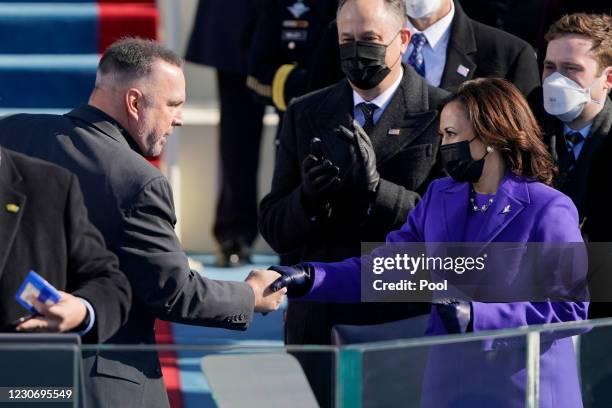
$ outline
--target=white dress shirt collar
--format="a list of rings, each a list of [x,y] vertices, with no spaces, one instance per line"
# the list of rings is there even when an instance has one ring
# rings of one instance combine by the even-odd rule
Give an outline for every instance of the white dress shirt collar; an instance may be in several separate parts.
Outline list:
[[[592,127],[592,122],[591,122],[584,127],[578,130],[575,130],[570,127],[566,124],[564,122],[563,131],[564,135],[571,134],[569,133],[577,132],[581,133],[585,139],[585,141],[588,136]]]
[[[454,2],[451,0],[451,9],[447,15],[423,31],[418,30],[410,21],[410,19],[407,20],[407,27],[413,35],[415,33],[420,33],[424,34],[430,47],[434,50],[444,40],[447,42],[450,32],[451,25],[454,17],[455,11]]]

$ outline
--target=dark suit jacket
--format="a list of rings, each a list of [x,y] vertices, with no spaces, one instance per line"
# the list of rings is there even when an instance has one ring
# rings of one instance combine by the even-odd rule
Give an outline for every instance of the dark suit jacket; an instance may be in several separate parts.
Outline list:
[[[200,0],[197,9],[185,56],[188,61],[213,67],[219,70],[239,74],[247,74],[247,53],[255,26],[260,0],[234,0],[230,3],[217,0]]]
[[[500,77],[512,82],[526,97],[540,85],[540,74],[534,49],[526,42],[512,35],[495,28],[480,23],[469,18],[462,9],[459,3],[455,0],[455,14],[452,22],[445,67],[440,87],[451,92],[455,91],[460,84],[468,80],[480,77]],[[325,35],[329,44],[323,46],[321,53],[325,52],[325,55],[317,55],[317,63],[310,84],[311,89],[317,89],[335,82],[341,74],[339,65],[337,28],[335,24],[328,29],[332,32]],[[457,72],[460,64],[469,69],[468,75],[464,76]]]
[[[578,160],[574,160],[572,153],[568,152],[563,131],[563,123],[555,117],[544,113],[540,120],[545,134],[545,139],[551,154],[559,169],[555,182],[555,187],[570,197],[574,202],[579,212],[580,222],[584,223],[583,232],[588,233],[590,240],[593,233],[598,237],[595,241],[610,241],[611,233],[602,231],[600,221],[592,220],[592,211],[596,211],[599,217],[607,213],[607,208],[603,213],[599,207],[598,201],[602,201],[603,197],[608,192],[600,187],[606,182],[609,168],[610,150],[607,141],[612,128],[612,103],[608,98],[603,109],[595,119],[593,125],[580,153]]]
[[[176,322],[245,330],[252,317],[255,296],[249,286],[240,282],[226,282],[210,280],[189,269],[188,261],[174,232],[175,217],[171,188],[166,178],[143,158],[132,138],[109,116],[92,106],[82,106],[65,115],[16,115],[0,120],[0,143],[10,147],[64,166],[78,176],[92,222],[100,229],[110,249],[118,255],[121,268],[127,276],[133,288],[134,298],[128,322],[108,342],[122,344],[151,344],[155,342],[154,324],[155,318]],[[112,376],[112,380],[98,394],[113,406],[165,407],[168,403],[161,378],[161,372],[156,353],[124,353],[120,355],[98,355],[93,368],[94,387]]]
[[[559,168],[554,186],[571,197],[578,210],[583,234],[588,241],[598,243],[608,243],[612,241],[612,218],[608,198],[609,192],[606,187],[609,183],[609,175],[611,170],[610,159],[612,155],[612,102],[608,97],[603,109],[595,119],[577,161],[573,160],[567,149],[564,137],[562,122],[550,115],[540,116],[546,139],[552,156]],[[589,318],[607,317],[612,316],[612,303],[600,303],[600,301],[610,299],[609,290],[612,283],[610,245],[592,244],[589,247],[590,275],[590,288],[593,301],[589,310]]]
[[[16,153],[6,149],[0,149],[0,200],[2,207],[11,204],[18,206],[15,213],[3,208],[0,212],[0,261],[0,327],[7,325],[22,316],[29,314],[15,299],[15,295],[30,270],[34,270],[57,288],[87,300],[93,307],[96,315],[94,328],[85,336],[84,341],[96,343],[104,341],[114,334],[127,319],[131,294],[128,281],[119,270],[117,257],[106,249],[102,236],[87,218],[87,212],[76,177],[60,167]]]
[[[587,179],[588,186],[585,199],[585,208],[584,212],[586,217],[584,229],[590,241],[599,242],[612,242],[612,217],[608,200],[608,191],[604,186],[608,185],[612,168],[611,162],[612,154],[612,101],[608,98],[603,109],[593,122],[589,138],[593,138],[590,142],[588,138],[586,142],[592,145],[588,150],[594,150],[590,173]],[[583,150],[589,145],[585,145]]]
[[[438,109],[447,92],[430,86],[412,70],[406,67],[401,84],[370,136],[376,152],[378,170],[381,176],[379,190],[369,216],[365,217],[364,194],[343,190],[332,201],[331,217],[327,218],[322,216],[313,221],[312,216],[304,207],[301,200],[302,189],[300,167],[303,160],[309,153],[310,139],[317,137],[323,140],[325,155],[343,171],[347,168],[349,160],[348,145],[333,131],[341,124],[348,126],[349,116],[353,115],[352,89],[346,79],[332,86],[297,99],[290,106],[286,114],[281,133],[271,191],[262,201],[260,207],[260,231],[269,244],[277,251],[285,254],[284,262],[310,261],[334,261],[361,254],[360,242],[383,242],[387,232],[402,225],[409,211],[415,206],[431,179],[439,174],[436,163],[440,139],[438,135]],[[322,311],[308,313],[309,316],[292,316],[291,305],[287,317],[287,338],[289,342],[329,343],[332,324],[372,324],[401,318],[411,313],[410,308],[394,308],[395,312],[380,313],[380,309],[368,316],[366,310],[370,305],[347,307],[343,317],[336,319]],[[399,135],[388,135],[390,129],[399,129]],[[309,305],[308,309],[322,308],[322,305]],[[356,307],[362,307],[361,315]]]

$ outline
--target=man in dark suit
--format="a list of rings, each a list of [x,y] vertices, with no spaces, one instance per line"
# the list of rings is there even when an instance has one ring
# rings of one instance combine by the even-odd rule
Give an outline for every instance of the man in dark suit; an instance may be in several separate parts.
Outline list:
[[[4,149],[0,149],[0,201],[3,207],[0,213],[0,291],[0,326],[5,330],[59,332],[80,332],[86,342],[96,343],[104,341],[113,335],[127,319],[131,295],[128,281],[119,270],[117,257],[107,250],[101,235],[87,218],[87,213],[76,177],[63,168]],[[61,294],[60,301],[53,305],[33,302],[40,315],[17,324],[20,318],[26,318],[29,314],[14,298],[30,270],[34,270],[56,288]]]
[[[426,78],[429,84],[452,92],[456,90],[460,84],[468,80],[480,77],[500,77],[509,80],[526,96],[539,86],[540,82],[535,50],[527,43],[519,38],[495,28],[480,23],[469,18],[456,0],[444,0],[437,2],[426,0],[406,1],[409,5],[407,27],[412,32],[412,39],[403,60],[414,68],[420,74]],[[321,52],[317,57],[318,64],[311,80],[311,88],[315,89],[330,83],[340,75],[337,48],[332,42],[333,27],[327,35],[326,44],[322,44]],[[426,7],[429,3],[439,5],[433,9]]]
[[[612,103],[609,97],[612,86],[612,16],[579,13],[564,16],[551,25],[546,35],[547,45],[543,71],[543,103],[533,108],[545,110],[539,116],[551,154],[559,169],[554,185],[571,198],[578,210],[582,233],[589,243],[589,293],[591,301],[588,313],[590,319],[612,316],[612,303],[610,299],[610,289],[612,284],[610,243],[612,239],[612,215],[609,204],[610,161],[612,156]],[[610,337],[603,331],[581,337],[581,378],[585,405],[596,407],[607,407],[612,396],[609,384],[612,379],[609,371],[602,367],[601,362],[610,360]]]
[[[572,14],[563,17],[553,24],[546,35],[548,42],[543,72],[543,104],[535,110],[545,109],[539,115],[551,153],[559,168],[555,186],[572,198],[579,212],[583,231],[590,240],[601,241],[610,241],[610,232],[602,232],[603,219],[593,218],[593,209],[600,217],[608,213],[597,210],[599,201],[606,201],[596,195],[607,193],[601,187],[591,188],[604,181],[599,179],[595,184],[589,184],[593,177],[603,177],[607,172],[594,172],[593,167],[596,163],[600,166],[610,159],[605,148],[612,124],[612,107],[608,97],[612,83],[612,68],[610,30],[612,18],[606,15]]]
[[[244,330],[250,322],[254,311],[270,311],[277,308],[282,298],[264,293],[265,288],[278,276],[258,273],[249,276],[246,283],[209,280],[190,270],[187,259],[174,232],[175,216],[170,185],[165,177],[145,160],[143,156],[155,157],[161,154],[163,146],[174,127],[182,124],[182,108],[185,98],[185,84],[182,69],[182,59],[173,52],[152,41],[136,39],[127,39],[115,43],[106,50],[99,64],[96,86],[87,105],[77,108],[65,115],[15,115],[0,121],[0,143],[66,167],[78,176],[92,221],[101,231],[109,248],[118,255],[121,268],[126,274],[133,288],[134,300],[128,321],[108,342],[123,344],[155,344],[154,324],[155,318],[181,323]],[[101,352],[86,356],[90,385],[88,406],[168,407],[168,402],[156,353],[123,353]]]
[[[289,107],[282,128],[271,191],[260,204],[260,228],[263,236],[274,249],[282,254],[283,262],[288,264],[311,260],[335,261],[360,254],[362,242],[384,241],[387,232],[401,225],[426,189],[431,179],[437,175],[436,159],[440,140],[438,134],[438,108],[447,92],[430,86],[411,69],[400,63],[410,38],[410,32],[404,28],[405,22],[403,1],[348,0],[342,4],[338,15],[341,53],[345,56],[343,64],[350,79],[297,99]],[[401,319],[424,311],[397,304],[361,304],[339,305],[290,302],[286,320],[286,343],[330,344],[331,329],[334,324],[372,324]],[[365,129],[373,146],[366,158],[356,153],[365,147],[345,140],[346,132],[364,136],[358,125]],[[371,58],[374,52],[379,56],[374,62]],[[354,117],[359,124],[354,126],[351,122]],[[337,132],[341,125],[346,129],[341,133]]]
[[[249,251],[257,236],[257,172],[260,155],[252,153],[259,151],[262,134],[264,107],[253,99],[247,85],[247,55],[260,7],[261,0],[237,0],[230,2],[215,0],[200,0],[186,54],[187,61],[215,68],[220,112],[219,135],[219,156],[221,168],[220,189],[213,232],[218,244],[216,265],[224,267],[239,266],[249,262]]]
[[[578,210],[583,234],[591,242],[612,242],[612,219],[607,202],[607,190],[601,187],[607,183],[612,153],[611,139],[612,125],[612,103],[609,96],[612,85],[612,40],[611,36],[612,18],[608,15],[586,14],[565,15],[551,26],[546,36],[548,43],[543,72],[543,111],[539,115],[551,153],[559,168],[555,183],[557,188],[572,198]],[[592,303],[589,312],[590,317],[610,316],[610,304]],[[603,285],[596,285],[591,289],[593,297],[597,301],[597,291]]]

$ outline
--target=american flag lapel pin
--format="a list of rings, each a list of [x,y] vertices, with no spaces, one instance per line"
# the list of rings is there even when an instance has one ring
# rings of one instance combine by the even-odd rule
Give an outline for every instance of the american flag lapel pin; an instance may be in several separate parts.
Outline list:
[[[457,73],[463,76],[463,77],[467,77],[470,71],[470,69],[461,64],[460,64],[457,69]]]
[[[396,128],[395,129],[391,129],[388,131],[388,135],[391,135],[396,136],[400,135],[400,129]]]

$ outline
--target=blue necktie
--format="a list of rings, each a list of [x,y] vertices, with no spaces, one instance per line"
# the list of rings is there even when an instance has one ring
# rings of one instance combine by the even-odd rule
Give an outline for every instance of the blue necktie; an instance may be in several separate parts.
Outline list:
[[[374,119],[374,113],[378,108],[377,104],[372,103],[368,103],[362,102],[357,105],[357,108],[359,108],[363,114],[365,119],[363,127],[364,131],[369,135],[375,126]]]
[[[579,132],[571,132],[565,135],[566,145],[568,149],[569,155],[570,153],[572,160],[576,160],[574,149],[578,144],[582,143],[585,139],[585,137]]]
[[[425,63],[423,53],[423,48],[427,41],[425,35],[420,33],[414,33],[411,39],[411,44],[413,45],[413,49],[407,61],[407,63],[413,67],[417,73],[423,77],[425,77]]]
[[[572,149],[579,144],[585,140],[584,136],[579,132],[572,132],[565,135],[566,140],[571,147]]]

